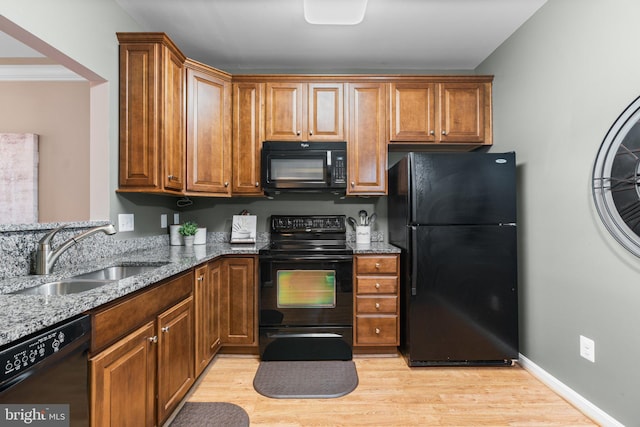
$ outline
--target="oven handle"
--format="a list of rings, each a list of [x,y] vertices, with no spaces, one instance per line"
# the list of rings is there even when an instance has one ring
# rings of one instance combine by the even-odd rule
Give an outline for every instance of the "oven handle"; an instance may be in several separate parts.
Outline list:
[[[259,258],[262,261],[269,261],[273,260],[282,261],[318,261],[341,262],[351,262],[353,259],[353,255],[318,255],[306,254],[302,255],[296,254],[286,255],[260,255]]]

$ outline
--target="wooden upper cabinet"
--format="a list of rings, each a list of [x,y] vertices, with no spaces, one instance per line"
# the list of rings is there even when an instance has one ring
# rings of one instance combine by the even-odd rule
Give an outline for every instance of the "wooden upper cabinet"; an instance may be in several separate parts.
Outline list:
[[[187,128],[186,138],[187,160],[187,193],[192,192],[204,193],[211,196],[231,196],[231,170],[232,166],[231,155],[231,85],[230,78],[202,64],[187,59],[185,64],[186,72],[186,100],[187,104],[186,115]]]
[[[385,137],[386,109],[386,85],[382,83],[349,83],[348,88],[349,110],[349,133],[347,143],[348,181],[347,195],[385,195],[387,190],[387,149]]]
[[[323,83],[269,82],[266,85],[266,140],[285,141],[339,141],[344,140],[344,83]]]
[[[183,64],[186,58],[166,35],[159,33],[117,33],[120,44],[120,138],[119,186],[121,191],[166,192],[170,193],[181,192],[185,189],[184,178],[185,159],[184,142],[184,81]]]
[[[242,196],[262,196],[261,179],[261,146],[264,139],[264,83],[233,83],[233,134],[232,139],[233,165],[232,194]]]
[[[484,145],[492,145],[491,98],[491,83],[484,81],[467,81],[465,82],[444,82],[438,83],[426,82],[404,83],[390,83],[390,103],[389,107],[390,127],[390,143],[410,143],[442,144],[449,149],[471,149]]]

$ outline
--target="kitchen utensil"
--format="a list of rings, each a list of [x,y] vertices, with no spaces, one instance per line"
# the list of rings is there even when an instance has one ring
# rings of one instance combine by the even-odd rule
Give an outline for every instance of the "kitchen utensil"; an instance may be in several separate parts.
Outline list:
[[[371,226],[373,225],[377,217],[377,215],[378,214],[374,213],[369,217],[368,221],[368,225]]]
[[[362,226],[367,225],[367,218],[368,214],[367,214],[366,210],[361,210],[359,211],[360,225]]]
[[[351,224],[354,229],[355,230],[358,225],[356,219],[352,217],[348,217],[347,219],[350,224]]]

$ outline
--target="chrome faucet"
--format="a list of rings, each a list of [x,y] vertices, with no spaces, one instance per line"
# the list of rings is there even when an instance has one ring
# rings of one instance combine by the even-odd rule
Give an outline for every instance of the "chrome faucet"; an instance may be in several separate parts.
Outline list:
[[[103,232],[108,235],[112,235],[116,233],[115,227],[108,223],[107,225],[99,226],[89,229],[69,239],[54,250],[51,246],[51,241],[55,234],[62,230],[65,226],[60,227],[53,230],[48,233],[39,241],[36,253],[36,257],[35,274],[41,275],[51,273],[54,264],[62,253],[66,251],[70,247],[87,237],[97,232]]]

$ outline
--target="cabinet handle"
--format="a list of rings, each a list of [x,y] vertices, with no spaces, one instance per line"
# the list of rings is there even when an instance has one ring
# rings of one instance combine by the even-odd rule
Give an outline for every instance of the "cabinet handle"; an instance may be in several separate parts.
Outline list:
[[[378,269],[381,267],[380,263],[375,263],[375,268]]]
[[[376,289],[379,289],[380,288],[380,284],[378,283],[376,283],[375,286]]]
[[[355,187],[355,182],[353,181],[351,181],[351,187]]]
[[[378,336],[380,334],[381,330],[379,328],[375,328],[375,332]]]
[[[197,280],[197,281],[202,282],[204,280],[204,276],[202,275],[198,277]]]
[[[158,341],[158,336],[156,335],[152,337],[147,338],[149,339],[147,340],[151,343],[157,343]]]
[[[376,302],[375,305],[375,307],[378,311],[380,308],[380,303]]]
[[[170,327],[168,326],[164,327],[162,327],[161,330],[163,332],[168,333],[170,329]]]
[[[258,182],[256,182],[255,185],[255,187],[259,187],[260,183]]]
[[[229,182],[224,182],[224,187],[228,187],[229,186]]]
[[[169,175],[168,176],[168,180],[171,181],[175,179],[175,176],[171,174]]]

